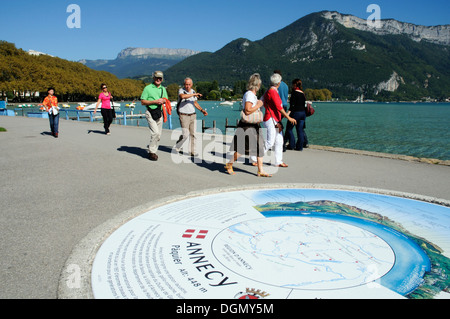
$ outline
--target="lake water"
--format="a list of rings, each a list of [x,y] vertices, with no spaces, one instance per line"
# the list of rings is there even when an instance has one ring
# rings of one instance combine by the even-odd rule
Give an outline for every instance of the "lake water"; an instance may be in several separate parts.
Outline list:
[[[418,104],[400,103],[381,104],[369,103],[365,104],[343,103],[317,103],[316,114],[312,117],[307,119],[307,134],[311,144],[331,146],[413,156],[446,160],[450,160],[450,104],[440,104],[422,103]]]
[[[261,213],[266,217],[273,218],[284,216],[289,216],[301,218],[316,218],[348,224],[366,230],[384,240],[392,250],[395,256],[395,261],[388,273],[381,278],[380,283],[384,286],[402,295],[406,295],[412,292],[422,283],[422,279],[425,273],[431,270],[431,265],[430,260],[425,252],[412,240],[405,235],[389,227],[361,218],[357,218],[343,215],[313,211],[302,211],[299,215],[299,211],[266,211]],[[360,251],[364,251],[372,246],[360,247]],[[380,259],[376,261],[381,264],[387,262]],[[349,243],[353,238],[344,239]]]
[[[361,104],[351,103],[313,103],[317,113],[306,119],[306,131],[310,144],[317,145],[338,147],[411,156],[444,160],[450,160],[450,103],[439,104],[429,103],[365,103]],[[235,123],[240,116],[240,103],[235,103],[233,107],[219,106],[218,102],[201,102],[201,106],[207,109],[209,115],[206,119],[206,126],[212,126],[212,121],[215,120],[219,129],[225,132],[225,119],[229,118],[229,123]],[[172,122],[174,127],[179,127],[177,115],[174,115]],[[196,119],[204,119],[201,113]]]
[[[444,160],[450,160],[450,103],[365,103],[361,104],[353,103],[336,103],[313,103],[317,113],[306,121],[306,131],[310,144],[362,150]],[[205,118],[198,112],[197,120],[206,119],[206,127],[213,127],[213,121],[216,121],[216,127],[225,134],[225,120],[228,118],[230,124],[235,124],[240,117],[240,103],[236,102],[233,106],[220,106],[219,102],[199,101],[200,105],[209,112],[209,116]],[[127,125],[148,126],[145,119],[127,120]],[[138,102],[133,114],[145,113],[145,108]],[[180,123],[175,111],[172,120],[173,128],[178,128]],[[126,111],[130,114],[131,109],[124,106],[129,102],[122,102],[121,110]],[[164,128],[169,129],[168,123],[164,123]],[[76,105],[71,105],[71,109],[75,109]],[[226,134],[234,134],[230,130]],[[201,132],[201,123],[199,129]]]

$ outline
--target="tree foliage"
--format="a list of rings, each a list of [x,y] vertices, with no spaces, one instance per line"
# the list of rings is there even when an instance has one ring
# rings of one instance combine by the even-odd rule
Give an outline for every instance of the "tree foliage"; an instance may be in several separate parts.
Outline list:
[[[305,92],[306,99],[312,101],[331,101],[332,97],[332,93],[330,90],[326,89],[306,89]]]
[[[100,91],[100,85],[105,82],[108,86],[109,90],[117,100],[122,99],[134,99],[139,98],[146,84],[141,81],[126,79],[120,80],[115,76],[107,72],[93,70],[79,63],[45,55],[35,56],[31,55],[24,51],[16,48],[14,44],[3,41],[0,41],[0,92],[11,92],[15,91],[32,93],[41,92],[45,95],[48,87],[54,87],[61,101],[75,101],[96,100]]]
[[[178,99],[178,94],[180,87],[178,84],[173,83],[169,85],[168,85],[166,89],[168,94],[169,100],[173,101],[177,101]]]

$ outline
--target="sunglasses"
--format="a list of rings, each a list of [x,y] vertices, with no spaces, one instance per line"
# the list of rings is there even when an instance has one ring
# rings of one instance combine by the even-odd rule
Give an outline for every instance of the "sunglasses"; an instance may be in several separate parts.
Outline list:
[[[102,87],[102,89],[107,89],[106,85],[105,87]]]

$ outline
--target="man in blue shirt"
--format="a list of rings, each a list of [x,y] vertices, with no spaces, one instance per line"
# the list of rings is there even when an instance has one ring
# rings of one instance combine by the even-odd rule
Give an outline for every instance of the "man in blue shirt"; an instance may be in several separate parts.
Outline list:
[[[280,97],[282,101],[283,107],[286,112],[288,112],[288,102],[289,88],[287,84],[283,81],[282,81],[278,89],[278,92]],[[286,150],[286,146],[287,140],[285,134],[284,136],[284,140],[283,149],[284,153]],[[282,75],[280,70],[275,70],[274,73],[281,75]],[[284,122],[283,125],[285,124]]]
[[[282,81],[279,88],[278,87],[278,92],[282,101],[284,110],[287,112],[288,104],[289,87],[288,86],[284,81]],[[273,72],[282,76],[281,72],[280,70],[276,70]]]

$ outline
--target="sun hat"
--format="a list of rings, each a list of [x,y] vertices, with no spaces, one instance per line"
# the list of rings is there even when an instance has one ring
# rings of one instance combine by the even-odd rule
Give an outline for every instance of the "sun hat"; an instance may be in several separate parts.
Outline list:
[[[156,71],[153,73],[153,77],[156,78],[164,78],[163,72],[161,71]]]

